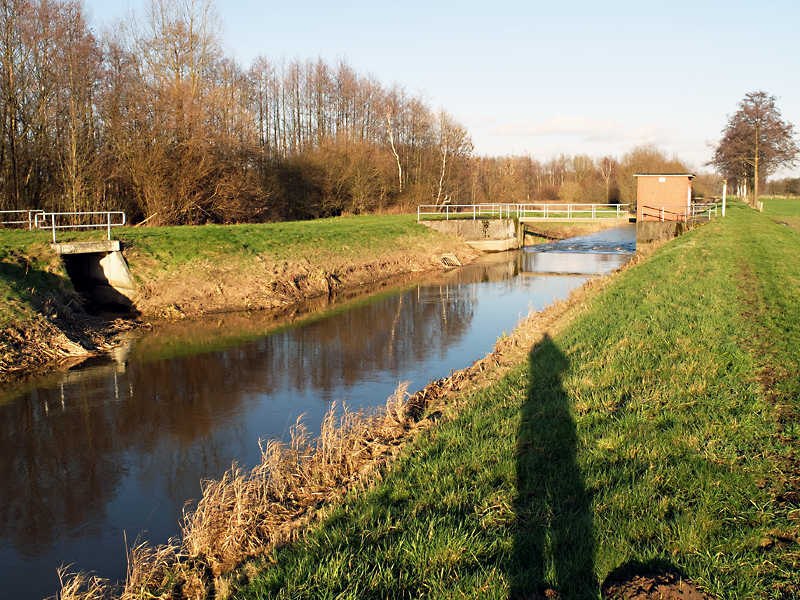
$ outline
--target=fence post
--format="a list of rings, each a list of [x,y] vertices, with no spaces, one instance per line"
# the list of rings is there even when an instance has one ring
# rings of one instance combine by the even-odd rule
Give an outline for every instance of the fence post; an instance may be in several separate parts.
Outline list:
[[[53,243],[56,243],[56,233],[55,218],[55,214],[51,212],[52,225]]]

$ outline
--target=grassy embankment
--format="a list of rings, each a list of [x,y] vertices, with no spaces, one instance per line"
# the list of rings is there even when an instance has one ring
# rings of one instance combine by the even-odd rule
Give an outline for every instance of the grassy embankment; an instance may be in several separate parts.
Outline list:
[[[464,245],[418,225],[412,215],[350,217],[301,222],[250,225],[146,228],[121,227],[113,229],[113,238],[123,241],[124,253],[138,285],[136,308],[145,315],[171,318],[202,313],[263,308],[274,309],[308,298],[401,274],[440,267],[439,254],[454,253],[467,262],[476,255]],[[53,345],[50,338],[65,332],[69,339],[93,350],[90,332],[97,324],[86,321],[78,308],[79,302],[60,260],[49,247],[50,233],[45,231],[0,230],[0,374],[21,364],[49,361],[79,349],[63,338],[61,352],[49,353],[46,348]],[[106,230],[63,232],[58,240],[103,239]],[[26,348],[32,352],[23,357]]]
[[[797,466],[800,333],[800,202],[773,200],[761,215],[735,202],[728,215],[662,246],[646,261],[597,286],[495,384],[460,400],[450,419],[419,434],[376,486],[352,493],[293,546],[273,551],[255,574],[252,566],[243,571],[235,598],[530,598],[550,588],[562,598],[597,598],[601,583],[610,575],[657,570],[681,573],[720,599],[799,597],[800,485]]]

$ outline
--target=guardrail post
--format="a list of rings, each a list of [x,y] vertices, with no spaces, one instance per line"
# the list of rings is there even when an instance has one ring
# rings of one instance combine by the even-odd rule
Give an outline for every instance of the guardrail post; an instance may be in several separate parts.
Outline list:
[[[56,243],[56,234],[55,217],[55,213],[51,214],[52,225],[52,229],[53,243]]]

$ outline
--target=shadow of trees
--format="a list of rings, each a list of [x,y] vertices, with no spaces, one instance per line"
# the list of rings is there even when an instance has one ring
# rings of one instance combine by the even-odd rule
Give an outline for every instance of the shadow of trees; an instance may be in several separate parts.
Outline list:
[[[599,588],[594,571],[595,547],[593,521],[589,494],[577,462],[578,437],[567,394],[562,386],[562,378],[569,365],[568,360],[548,335],[531,350],[529,359],[530,383],[519,426],[515,453],[518,487],[515,509],[518,524],[514,544],[511,568],[512,580],[511,599],[553,597],[549,590],[556,591],[559,599],[598,598]]]

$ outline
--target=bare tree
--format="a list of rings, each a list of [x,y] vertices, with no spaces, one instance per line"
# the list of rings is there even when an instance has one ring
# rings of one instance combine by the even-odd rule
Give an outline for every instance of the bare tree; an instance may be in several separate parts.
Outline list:
[[[441,167],[439,177],[435,204],[450,201],[450,194],[443,193],[445,189],[445,183],[448,172],[448,159],[452,160],[471,155],[472,149],[472,142],[465,129],[443,110],[439,110],[438,115],[438,147]],[[452,163],[449,168],[453,170]]]
[[[605,202],[606,204],[610,203],[610,193],[613,177],[617,169],[618,164],[616,160],[609,156],[605,156],[597,163],[598,171],[605,186]]]
[[[722,138],[715,148],[714,157],[708,164],[714,165],[720,174],[733,179],[749,181],[753,204],[757,199],[760,179],[765,179],[769,173],[779,168],[793,166],[800,151],[793,138],[795,129],[791,123],[784,122],[778,109],[775,105],[776,98],[761,91],[747,93],[739,105],[739,110],[730,117],[724,130]]]

